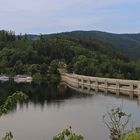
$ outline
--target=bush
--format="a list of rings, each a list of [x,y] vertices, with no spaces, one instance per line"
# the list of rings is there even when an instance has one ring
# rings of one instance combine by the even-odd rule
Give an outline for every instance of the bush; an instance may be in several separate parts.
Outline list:
[[[71,126],[69,129],[65,129],[60,133],[53,138],[53,140],[84,140],[84,137],[81,135],[80,135],[73,133],[72,128],[71,130]]]
[[[140,128],[135,128],[137,129],[134,129],[126,133],[122,134],[120,140],[140,140]]]

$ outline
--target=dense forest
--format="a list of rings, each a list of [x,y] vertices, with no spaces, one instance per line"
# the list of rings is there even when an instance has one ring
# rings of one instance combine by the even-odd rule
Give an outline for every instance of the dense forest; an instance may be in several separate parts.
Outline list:
[[[0,33],[0,73],[3,74],[13,75],[18,74],[29,74],[36,77],[47,74],[49,71],[49,78],[51,78],[58,74],[58,60],[63,61],[62,60],[66,63],[68,72],[74,72],[78,74],[89,75],[93,76],[106,77],[116,78],[133,79],[140,79],[140,61],[137,56],[134,60],[128,52],[127,55],[120,50],[120,45],[116,50],[116,46],[117,46],[121,40],[116,39],[116,44],[114,45],[109,41],[103,41],[107,38],[102,36],[105,39],[98,38],[98,36],[93,37],[94,35],[89,34],[87,38],[86,35],[88,33],[80,32],[64,33],[60,34],[46,35],[32,36],[34,35],[17,35],[12,31],[6,31],[2,30]],[[139,40],[139,38],[132,36],[130,42],[135,39]],[[124,43],[124,48],[126,47]],[[54,82],[56,79],[54,77]],[[125,35],[127,38],[128,39],[127,35]]]
[[[140,58],[140,33],[138,34],[116,34],[104,32],[96,31],[72,31],[74,32],[69,32],[61,33],[57,34],[45,35],[45,37],[50,38],[57,37],[61,37],[59,36],[71,39],[70,38],[75,40],[75,39],[83,41],[86,41],[102,45],[108,48],[108,47],[112,47],[116,50],[117,50],[130,57],[135,58]]]

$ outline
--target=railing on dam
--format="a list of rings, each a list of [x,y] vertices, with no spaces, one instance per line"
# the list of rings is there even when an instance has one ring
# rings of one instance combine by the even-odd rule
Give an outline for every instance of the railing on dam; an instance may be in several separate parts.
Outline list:
[[[104,78],[96,77],[86,76],[74,74],[62,73],[61,76],[61,80],[65,82],[71,87],[82,91],[85,90],[90,93],[90,91],[96,91],[100,90],[106,92],[110,92],[114,93],[118,95],[121,94],[129,95],[131,99],[133,96],[137,96],[140,101],[140,81],[134,80],[124,80],[120,79]]]

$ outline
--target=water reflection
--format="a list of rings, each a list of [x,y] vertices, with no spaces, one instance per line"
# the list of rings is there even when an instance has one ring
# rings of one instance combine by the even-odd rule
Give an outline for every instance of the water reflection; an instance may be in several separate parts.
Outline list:
[[[79,94],[75,91],[70,89],[66,86],[62,86],[55,87],[49,86],[46,84],[37,85],[33,83],[16,83],[11,81],[9,82],[1,83],[0,86],[0,101],[2,102],[10,95],[17,91],[22,91],[27,94],[29,98],[29,102],[27,103],[31,102],[36,105],[41,105],[43,108],[44,104],[50,105],[53,104],[57,104],[59,106],[67,99],[77,98],[88,97],[92,96],[93,95],[85,94]]]
[[[108,107],[118,106],[123,105],[124,110],[128,113],[131,113],[134,124],[134,128],[140,126],[140,120],[139,122],[140,112],[140,108],[137,104],[136,100],[131,100],[127,97],[123,96],[117,97],[113,94],[96,93],[92,95],[79,93],[70,89],[65,86],[53,87],[47,86],[45,83],[41,85],[29,84],[25,84],[21,83],[19,84],[11,82],[7,82],[0,85],[0,98],[2,101],[6,99],[7,96],[18,90],[26,93],[29,97],[29,102],[22,104],[18,104],[14,111],[7,115],[2,117],[0,120],[0,137],[7,131],[12,131],[16,139],[23,140],[52,140],[52,137],[66,127],[71,126],[73,127],[74,131],[78,132],[84,135],[86,140],[108,140],[109,133],[102,121],[102,115],[106,112]]]

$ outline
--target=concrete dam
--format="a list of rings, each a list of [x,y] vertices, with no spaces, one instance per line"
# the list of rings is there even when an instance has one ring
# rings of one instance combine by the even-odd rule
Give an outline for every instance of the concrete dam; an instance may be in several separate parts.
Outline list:
[[[92,94],[96,92],[101,91],[106,93],[110,92],[116,94],[118,97],[120,94],[128,96],[132,99],[134,96],[138,97],[138,101],[140,102],[140,81],[134,80],[124,80],[120,79],[106,78],[95,77],[79,75],[75,74],[61,73],[61,81],[67,84],[67,86],[68,86],[73,89],[82,92]]]

